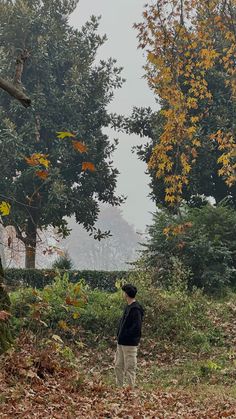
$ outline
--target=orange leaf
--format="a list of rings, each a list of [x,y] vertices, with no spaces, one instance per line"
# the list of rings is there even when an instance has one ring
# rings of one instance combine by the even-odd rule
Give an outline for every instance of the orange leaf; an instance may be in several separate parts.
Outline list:
[[[33,158],[33,157],[26,158],[28,157],[26,157],[25,159],[27,163],[31,166],[37,166],[38,165],[38,161],[37,163]]]
[[[69,305],[73,305],[73,301],[70,296],[67,296],[65,300],[66,304]]]
[[[97,169],[95,169],[95,165],[93,163],[89,162],[83,162],[82,165],[82,171],[90,170],[89,171],[93,172]]]
[[[73,146],[75,150],[79,151],[81,153],[86,153],[88,149],[86,145],[83,143],[79,141],[75,140],[76,141],[72,141]]]
[[[36,175],[43,180],[46,180],[48,177],[48,171],[44,170],[40,170],[42,171],[38,171],[37,170]]]
[[[76,298],[72,298],[69,296],[67,296],[65,300],[66,304],[69,305],[76,307],[79,307],[81,303]]]
[[[49,167],[50,161],[47,159],[48,155],[39,153],[34,153],[29,157],[25,157],[26,162],[31,166],[36,166],[41,165],[47,168]]]

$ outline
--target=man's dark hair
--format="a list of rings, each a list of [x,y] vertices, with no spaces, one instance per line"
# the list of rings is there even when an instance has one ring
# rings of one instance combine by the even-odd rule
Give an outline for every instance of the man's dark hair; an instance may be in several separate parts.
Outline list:
[[[131,298],[135,298],[137,292],[137,288],[134,285],[130,284],[125,284],[127,285],[122,286],[122,290]]]

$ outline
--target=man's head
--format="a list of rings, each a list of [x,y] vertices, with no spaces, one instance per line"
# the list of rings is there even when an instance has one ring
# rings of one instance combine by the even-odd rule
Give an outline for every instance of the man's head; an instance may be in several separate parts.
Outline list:
[[[123,286],[122,287],[122,291],[124,292],[124,296],[127,301],[129,302],[130,300],[134,300],[137,292],[137,288],[133,285],[131,284],[127,284]]]

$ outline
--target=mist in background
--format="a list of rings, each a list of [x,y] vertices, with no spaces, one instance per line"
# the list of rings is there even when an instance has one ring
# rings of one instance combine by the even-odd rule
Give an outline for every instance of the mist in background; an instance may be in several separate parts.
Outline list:
[[[122,75],[127,81],[120,90],[116,91],[114,100],[110,106],[110,111],[126,115],[130,115],[134,106],[141,107],[152,107],[152,109],[157,109],[153,93],[149,89],[146,82],[143,77],[144,73],[143,66],[145,62],[142,51],[137,49],[138,43],[135,30],[133,24],[142,20],[143,5],[146,3],[142,0],[121,0],[117,1],[107,0],[80,0],[78,7],[71,17],[70,22],[73,26],[79,29],[89,19],[91,15],[101,16],[99,31],[102,35],[106,34],[108,39],[104,46],[100,50],[98,59],[116,58],[118,66],[124,67]],[[141,139],[135,135],[128,135],[116,133],[112,130],[107,130],[110,137],[119,139],[119,144],[114,156],[114,165],[119,169],[120,173],[118,181],[117,193],[127,196],[126,203],[122,205],[122,212],[125,219],[134,226],[136,230],[144,231],[147,224],[150,224],[152,217],[150,213],[154,211],[155,206],[148,196],[150,190],[148,186],[149,178],[145,173],[146,165],[138,160],[137,156],[131,150],[133,146],[140,145],[148,139]]]

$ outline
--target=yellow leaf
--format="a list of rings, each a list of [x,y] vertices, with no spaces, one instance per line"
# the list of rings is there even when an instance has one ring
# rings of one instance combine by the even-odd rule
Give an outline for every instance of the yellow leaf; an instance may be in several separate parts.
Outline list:
[[[29,157],[25,157],[26,162],[31,166],[37,166],[41,165],[48,169],[50,162],[47,158],[48,156],[49,155],[38,153],[34,153]]]
[[[74,288],[74,294],[78,294],[81,290],[81,284],[77,284]]]
[[[60,320],[58,323],[58,325],[61,329],[65,331],[69,330],[69,328],[67,324],[64,320]]]
[[[57,138],[63,139],[67,137],[71,137],[73,138],[76,136],[70,132],[66,132],[62,131],[63,132],[57,132]]]
[[[187,129],[188,133],[190,136],[194,134],[196,132],[197,128],[194,126],[192,126]]]
[[[165,201],[167,202],[174,203],[175,201],[175,196],[173,195],[168,195],[168,193],[165,197]]]
[[[83,162],[82,165],[82,171],[90,170],[89,171],[93,172],[97,169],[95,169],[95,165],[93,163],[89,162]]]
[[[40,157],[38,160],[40,164],[44,166],[46,168],[48,168],[50,163],[49,160],[43,157]]]
[[[79,141],[72,141],[73,146],[75,150],[79,151],[81,153],[86,153],[88,150],[87,146],[83,143]]]
[[[192,143],[193,143],[194,146],[199,147],[201,146],[201,142],[197,139],[194,139]]]
[[[4,201],[3,200],[0,204],[0,212],[2,216],[6,216],[9,215],[11,207],[11,206],[8,202]]]
[[[73,315],[73,319],[78,319],[80,316],[81,315],[77,312],[74,312]]]
[[[192,118],[191,116],[191,121],[193,124],[199,121],[199,117],[197,116],[193,116]]]

